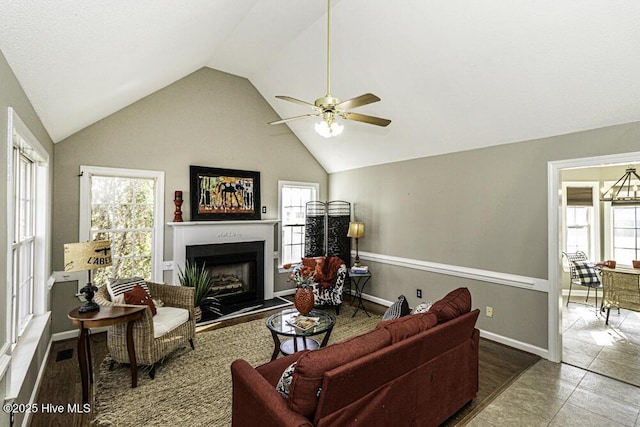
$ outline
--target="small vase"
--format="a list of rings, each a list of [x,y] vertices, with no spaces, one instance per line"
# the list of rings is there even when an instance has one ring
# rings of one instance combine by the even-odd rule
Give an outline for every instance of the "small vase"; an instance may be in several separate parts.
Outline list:
[[[297,288],[294,298],[294,305],[299,312],[303,315],[308,315],[314,306],[314,296],[312,288]]]

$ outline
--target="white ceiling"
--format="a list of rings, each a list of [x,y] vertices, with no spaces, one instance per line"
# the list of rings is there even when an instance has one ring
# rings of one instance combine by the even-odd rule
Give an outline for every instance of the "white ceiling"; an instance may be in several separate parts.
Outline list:
[[[383,100],[355,111],[394,120],[387,129],[349,121],[342,136],[326,140],[313,132],[313,118],[292,122],[288,125],[329,172],[407,159],[520,141],[640,120],[640,3],[636,0],[405,0],[398,2],[375,0],[333,0],[332,7],[332,95],[346,99],[371,91]],[[247,77],[282,118],[309,113],[304,107],[276,99],[274,95],[287,95],[310,102],[326,93],[326,2],[322,0],[103,0],[34,0],[0,2],[0,47],[54,141],[58,141],[204,66]]]

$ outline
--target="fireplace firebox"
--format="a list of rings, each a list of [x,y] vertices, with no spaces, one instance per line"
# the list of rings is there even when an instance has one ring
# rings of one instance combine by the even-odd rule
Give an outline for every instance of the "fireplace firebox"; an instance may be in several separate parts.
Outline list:
[[[264,241],[250,241],[248,242],[238,242],[207,244],[186,246],[186,260],[198,266],[204,265],[209,272],[213,282],[212,292],[216,295],[220,302],[220,310],[224,315],[264,301]]]

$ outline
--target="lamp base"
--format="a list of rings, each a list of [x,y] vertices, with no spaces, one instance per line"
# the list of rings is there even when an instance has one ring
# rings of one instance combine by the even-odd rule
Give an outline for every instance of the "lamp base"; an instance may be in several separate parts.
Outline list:
[[[100,307],[96,302],[92,301],[88,301],[82,305],[79,309],[79,313],[83,313],[95,311],[99,311]]]
[[[358,257],[356,257],[354,261],[354,262],[353,266],[356,267],[360,267],[360,258]]]

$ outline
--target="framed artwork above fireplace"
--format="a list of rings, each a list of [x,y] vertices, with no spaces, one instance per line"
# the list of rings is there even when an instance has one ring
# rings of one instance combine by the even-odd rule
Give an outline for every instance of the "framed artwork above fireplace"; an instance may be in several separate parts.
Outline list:
[[[260,172],[197,166],[191,165],[190,170],[191,216],[191,221],[240,220],[261,220],[260,203]]]

